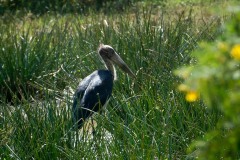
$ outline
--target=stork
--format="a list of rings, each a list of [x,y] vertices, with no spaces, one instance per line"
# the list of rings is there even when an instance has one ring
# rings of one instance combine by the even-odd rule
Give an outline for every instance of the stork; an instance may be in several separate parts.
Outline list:
[[[122,70],[132,77],[136,77],[135,76],[134,74],[127,65],[111,46],[102,44],[101,43],[98,49],[98,53],[104,62],[107,69],[105,70],[97,70],[92,73],[83,79],[78,86],[76,90],[74,95],[73,108],[73,121],[74,123],[77,127],[79,130],[83,125],[84,121],[88,118],[94,113],[99,111],[106,103],[110,97],[112,92],[113,85],[113,81],[117,79],[115,78],[117,77],[115,68],[113,64],[115,64],[119,66]]]

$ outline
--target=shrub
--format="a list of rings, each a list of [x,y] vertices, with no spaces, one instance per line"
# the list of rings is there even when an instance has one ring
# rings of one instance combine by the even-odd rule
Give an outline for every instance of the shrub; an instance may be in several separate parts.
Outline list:
[[[196,149],[198,154],[195,156],[199,156],[202,159],[237,159],[240,155],[240,114],[240,37],[240,11],[232,16],[231,20],[225,27],[225,31],[224,36],[218,38],[215,42],[209,43],[204,42],[200,44],[200,47],[192,54],[196,61],[187,67],[183,67],[177,70],[175,73],[184,79],[184,83],[179,86],[179,90],[186,92],[186,100],[192,102],[200,98],[207,104],[208,108],[217,110],[222,113],[222,118],[219,120],[217,128],[207,134],[203,140],[194,142],[189,150],[191,152]]]

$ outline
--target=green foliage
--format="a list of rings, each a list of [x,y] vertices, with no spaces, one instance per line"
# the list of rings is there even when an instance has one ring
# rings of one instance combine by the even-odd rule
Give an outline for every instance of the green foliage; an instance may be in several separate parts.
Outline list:
[[[30,12],[36,14],[43,14],[49,12],[56,12],[61,14],[68,13],[88,13],[89,10],[94,10],[98,11],[102,10],[108,13],[114,11],[118,11],[123,10],[134,2],[138,1],[136,0],[73,0],[69,1],[63,0],[50,0],[52,1],[44,0],[39,0],[41,1],[33,0],[2,0],[4,1],[0,1],[0,15],[3,14],[8,11],[14,12],[19,11],[23,11]]]
[[[240,90],[240,34],[240,13],[238,12],[233,14],[230,22],[226,25],[224,35],[220,37],[215,41],[211,43],[207,42],[200,44],[200,48],[193,52],[196,62],[191,65],[182,68],[177,71],[178,75],[184,78],[185,91],[193,90],[199,93],[201,97],[206,104],[210,108],[219,110],[222,114],[222,118],[218,123],[218,127],[213,131],[207,134],[203,141],[194,142],[191,148],[193,150],[197,148],[198,156],[202,159],[238,159],[240,155],[240,140],[239,136],[240,130]]]
[[[184,8],[185,12],[177,12],[157,11],[143,7],[121,15],[119,14],[107,15],[90,13],[90,16],[74,15],[55,15],[47,14],[41,17],[37,17],[31,14],[24,17],[13,17],[9,19],[2,17],[0,25],[0,65],[1,74],[0,81],[1,92],[0,102],[0,158],[5,159],[133,159],[181,159],[186,157],[185,151],[193,140],[203,136],[209,129],[214,128],[219,118],[220,112],[206,110],[204,104],[200,102],[194,104],[186,102],[182,94],[175,90],[176,86],[180,80],[172,74],[173,70],[181,65],[189,64],[191,59],[189,55],[197,46],[197,42],[203,40],[210,41],[219,34],[220,19],[200,21],[193,11]],[[81,79],[96,69],[103,68],[96,52],[100,43],[109,44],[114,47],[123,59],[136,74],[137,79],[132,79],[118,71],[118,80],[114,85],[113,95],[104,113],[96,114],[94,118],[97,122],[96,132],[93,138],[86,132],[72,132],[71,108],[72,104],[72,92],[76,87]],[[13,97],[20,94],[22,98],[16,103],[7,103],[8,92]],[[16,98],[10,99],[15,102]]]
[[[26,24],[18,24],[14,22],[13,24],[9,24],[7,29],[5,24],[1,24],[2,29],[1,31],[2,37],[0,40],[1,41],[0,62],[1,66],[0,81],[1,84],[0,89],[1,92],[5,92],[5,95],[0,95],[5,97],[8,100],[12,100],[25,99],[36,94],[42,94],[38,92],[41,91],[44,84],[39,85],[39,83],[51,81],[51,84],[54,79],[55,83],[48,89],[53,89],[54,87],[63,88],[65,87],[64,80],[63,78],[59,84],[57,78],[58,77],[54,77],[64,63],[64,59],[71,50],[73,46],[71,46],[71,39],[67,33],[64,29],[60,32],[59,26],[51,26],[53,29],[49,29],[50,26],[46,26],[45,22],[39,26],[31,26],[32,28]],[[24,29],[19,30],[15,28],[15,24]],[[36,29],[35,31],[31,29]]]

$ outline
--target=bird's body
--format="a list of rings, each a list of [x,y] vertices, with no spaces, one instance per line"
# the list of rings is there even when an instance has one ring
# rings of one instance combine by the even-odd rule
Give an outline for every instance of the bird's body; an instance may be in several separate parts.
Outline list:
[[[111,95],[113,86],[113,82],[116,78],[116,74],[115,69],[112,63],[113,62],[117,64],[122,70],[126,72],[130,75],[134,77],[134,75],[132,72],[125,63],[120,57],[114,50],[111,46],[105,45],[100,45],[99,50],[98,52],[104,61],[107,68],[107,70],[97,70],[83,79],[80,83],[74,95],[73,110],[73,119],[76,126],[77,124],[77,128],[81,128],[83,124],[84,121],[94,113],[99,111],[105,104]]]
[[[80,129],[85,119],[90,116],[95,112],[98,112],[101,108],[107,101],[111,95],[113,86],[113,77],[112,73],[108,70],[97,70],[82,80],[79,85],[76,92],[75,91],[73,109],[75,111],[74,114],[75,122],[77,122],[78,129],[79,127]],[[76,107],[81,106],[81,109],[80,109]]]

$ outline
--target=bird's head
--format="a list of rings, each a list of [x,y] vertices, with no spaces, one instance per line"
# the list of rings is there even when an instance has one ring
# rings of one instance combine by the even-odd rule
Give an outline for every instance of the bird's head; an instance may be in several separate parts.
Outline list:
[[[111,46],[102,44],[101,43],[98,49],[98,52],[99,54],[105,62],[106,63],[110,61],[111,62],[119,66],[121,69],[132,77],[135,77],[134,73],[131,70],[127,65],[122,59]],[[107,66],[109,65],[107,64],[106,64]]]
[[[111,60],[111,59],[114,55],[115,54],[116,54],[115,50],[110,46],[108,45],[100,44],[99,49],[98,47],[98,52],[103,59],[106,58],[110,60]]]

